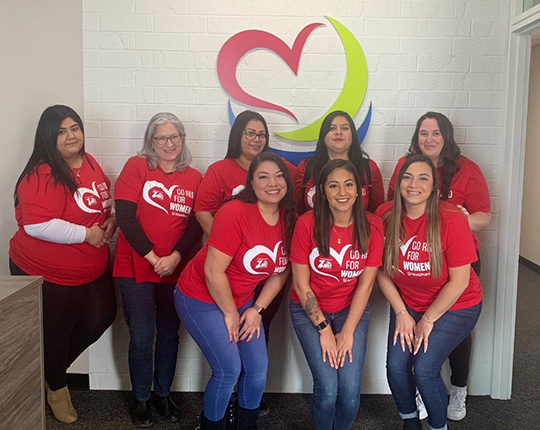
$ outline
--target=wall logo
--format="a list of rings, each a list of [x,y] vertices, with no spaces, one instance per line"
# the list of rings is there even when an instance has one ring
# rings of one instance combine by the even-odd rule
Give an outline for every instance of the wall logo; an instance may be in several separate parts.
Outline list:
[[[297,121],[296,116],[289,109],[261,99],[251,95],[241,88],[236,77],[237,65],[244,55],[253,50],[260,49],[266,49],[273,52],[283,60],[295,75],[299,74],[298,69],[303,48],[310,34],[317,28],[326,24],[320,23],[311,23],[301,30],[291,48],[277,36],[261,30],[248,30],[235,34],[224,43],[218,55],[217,64],[218,77],[222,86],[231,97],[240,103],[257,108],[272,110],[284,113]],[[347,112],[353,117],[361,107],[367,90],[367,64],[362,48],[354,36],[346,27],[336,20],[326,16],[337,32],[344,48],[346,59],[346,75],[342,90],[332,106],[320,117],[310,124],[299,129],[278,133],[274,133],[282,138],[293,141],[304,142],[317,140],[321,124],[327,114],[335,110],[342,110]],[[295,152],[272,149],[277,153],[292,162],[297,163],[302,159],[313,154],[313,152]],[[365,139],[371,118],[372,108],[371,103],[363,123],[357,131],[360,144]],[[235,117],[229,100],[228,106],[231,125]]]

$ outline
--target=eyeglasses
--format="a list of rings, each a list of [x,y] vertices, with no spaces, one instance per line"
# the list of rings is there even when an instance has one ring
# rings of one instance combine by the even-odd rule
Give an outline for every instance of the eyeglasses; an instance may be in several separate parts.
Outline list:
[[[264,132],[256,133],[255,131],[249,130],[244,130],[243,133],[249,141],[253,141],[258,137],[260,141],[264,142],[268,140],[268,135]]]
[[[153,138],[158,146],[162,146],[166,145],[168,140],[169,140],[174,144],[179,144],[182,139],[182,135],[178,134],[174,134],[170,136],[154,136]]]

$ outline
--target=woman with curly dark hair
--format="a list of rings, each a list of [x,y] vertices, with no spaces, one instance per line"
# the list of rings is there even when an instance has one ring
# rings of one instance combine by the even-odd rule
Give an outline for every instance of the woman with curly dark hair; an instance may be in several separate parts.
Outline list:
[[[209,239],[205,246],[187,266],[178,281],[178,287],[175,291],[175,305],[181,320],[208,360],[213,373],[204,393],[204,408],[201,418],[201,429],[224,429],[226,409],[235,385],[238,384],[238,426],[243,429],[255,429],[259,413],[259,407],[265,385],[268,360],[264,333],[261,321],[262,314],[282,288],[288,274],[288,257],[295,220],[295,208],[290,175],[284,162],[275,154],[265,151],[254,158],[250,165],[244,190],[231,201],[222,206],[216,214]],[[263,286],[257,297],[254,290],[262,282]]]

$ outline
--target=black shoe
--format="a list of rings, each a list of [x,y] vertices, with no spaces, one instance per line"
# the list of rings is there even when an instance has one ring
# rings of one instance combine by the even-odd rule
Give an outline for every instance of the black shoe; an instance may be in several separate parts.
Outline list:
[[[230,399],[225,415],[224,420],[225,418],[225,426],[226,430],[237,430],[237,414],[238,404],[235,393],[233,394]]]
[[[422,425],[420,420],[417,416],[416,418],[405,419],[404,421],[403,430],[422,430]]]
[[[166,421],[170,423],[174,423],[180,420],[180,411],[176,404],[173,401],[170,396],[164,397],[155,396],[154,401],[155,408],[158,412]]]
[[[259,417],[259,409],[249,410],[238,407],[237,418],[238,426],[238,430],[258,430],[257,422]]]
[[[209,420],[204,416],[204,412],[201,412],[200,419],[200,425],[197,429],[204,430],[225,430],[226,426],[226,417],[217,422],[214,422]]]
[[[259,417],[262,417],[268,415],[270,412],[269,407],[265,400],[263,398],[260,403],[259,410]]]
[[[150,402],[148,401],[144,402],[140,402],[136,401],[136,404],[132,412],[132,421],[134,425],[140,428],[147,428],[153,426],[153,418],[151,413]]]

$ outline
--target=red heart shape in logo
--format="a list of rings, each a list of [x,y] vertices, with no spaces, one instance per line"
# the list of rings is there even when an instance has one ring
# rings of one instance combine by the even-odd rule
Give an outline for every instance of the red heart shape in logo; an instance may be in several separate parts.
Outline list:
[[[270,33],[258,30],[248,30],[235,34],[225,42],[218,55],[217,64],[218,77],[223,88],[228,92],[230,96],[243,103],[256,107],[276,110],[284,113],[297,120],[296,116],[292,112],[285,108],[252,96],[244,91],[240,86],[236,78],[236,73],[237,65],[241,58],[248,52],[254,49],[267,49],[274,52],[281,57],[293,72],[297,75],[300,58],[303,48],[308,37],[314,29],[325,24],[321,23],[313,23],[303,28],[296,38],[291,49],[290,47],[278,37]]]

